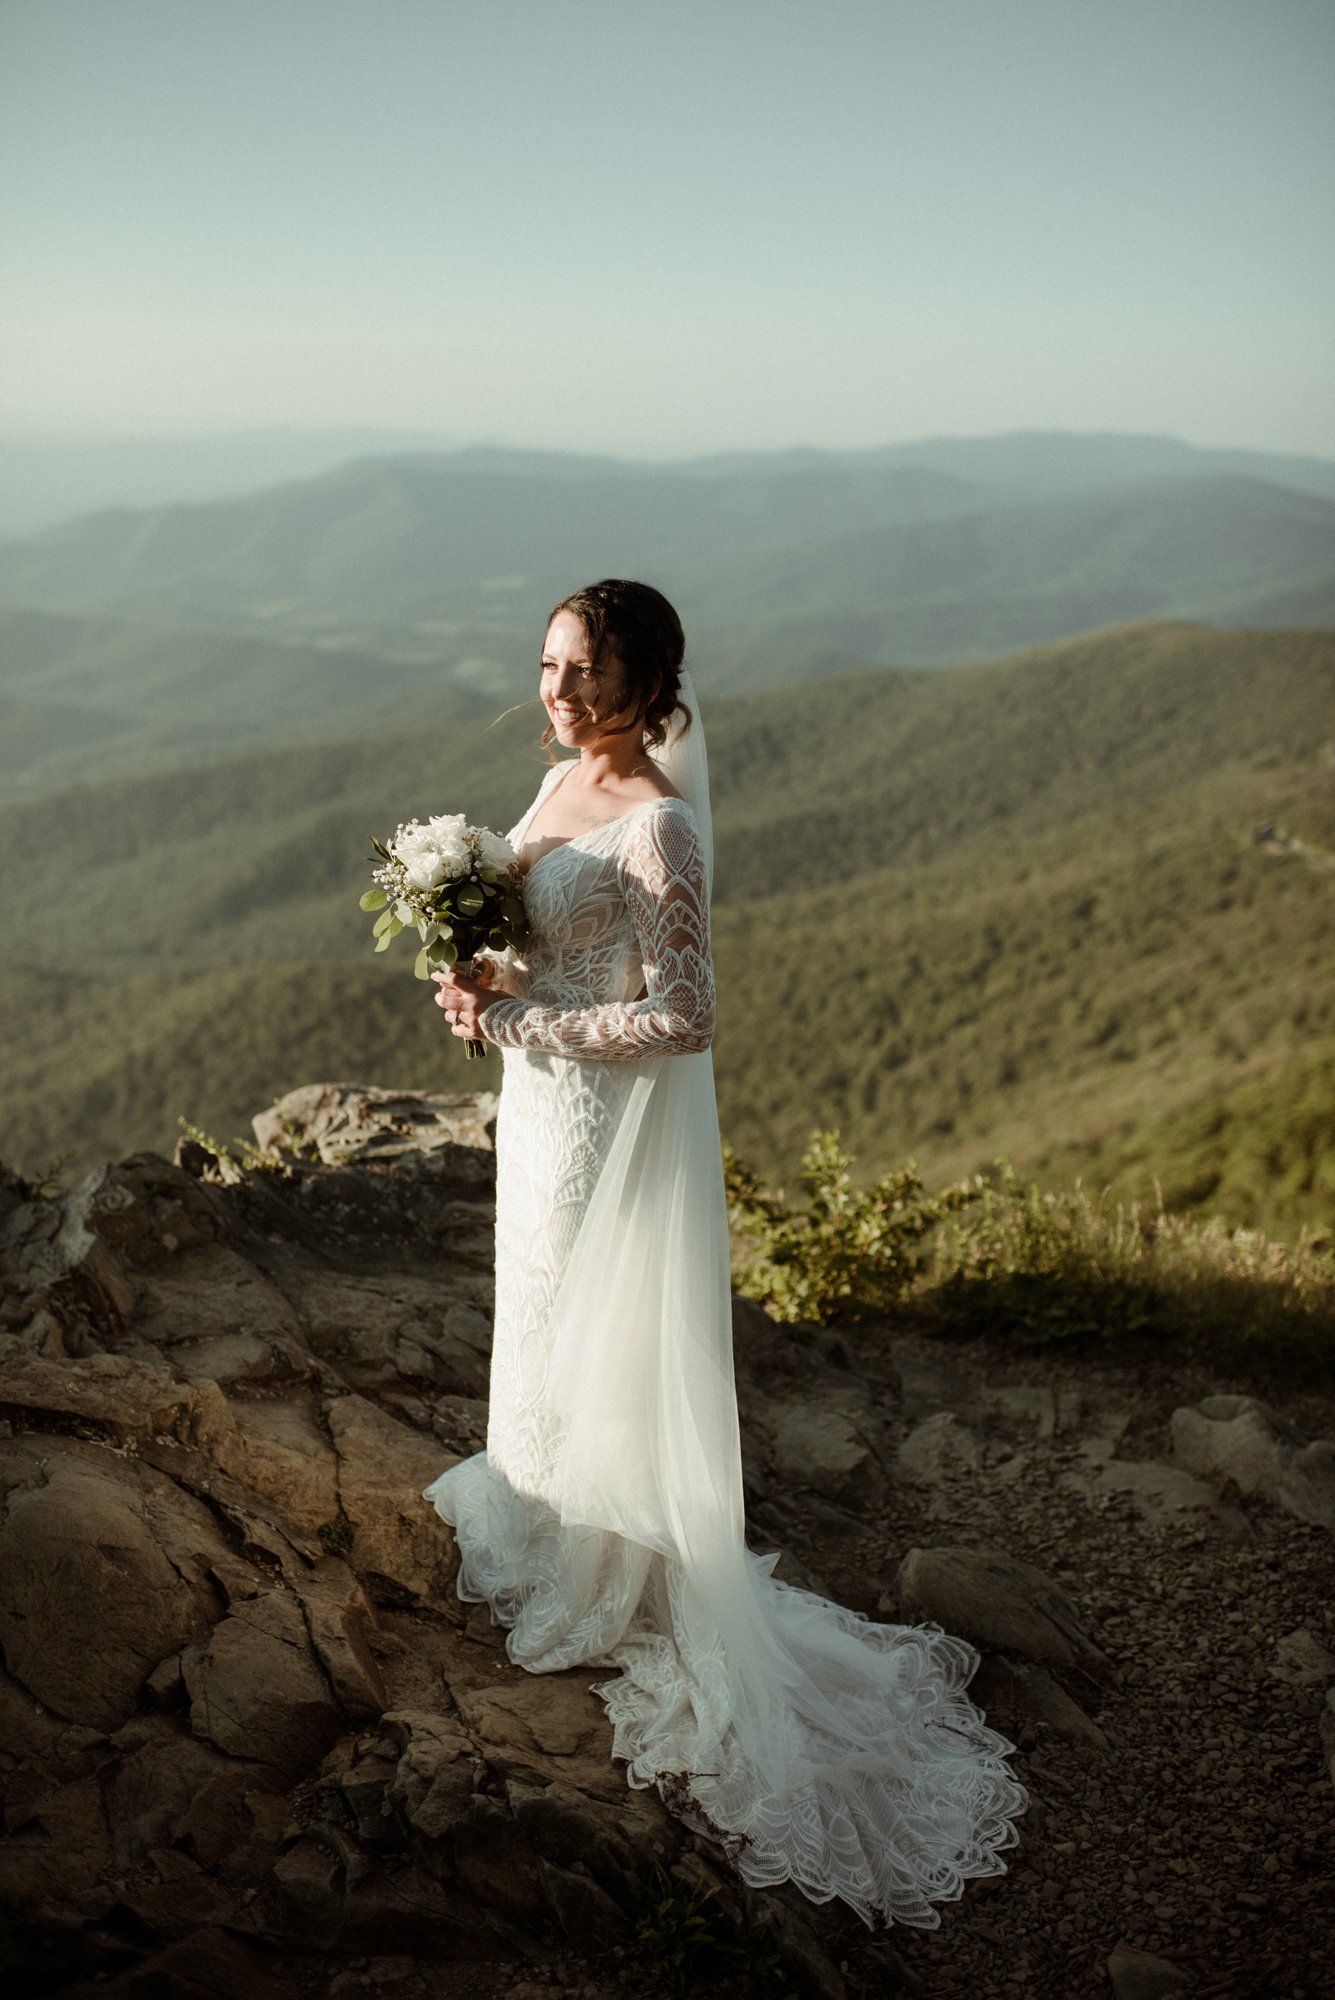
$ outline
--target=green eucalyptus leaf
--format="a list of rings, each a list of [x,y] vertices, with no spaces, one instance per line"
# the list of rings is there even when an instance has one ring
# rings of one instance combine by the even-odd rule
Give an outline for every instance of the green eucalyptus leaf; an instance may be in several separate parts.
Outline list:
[[[393,913],[385,908],[377,918],[373,928],[373,935],[380,937],[386,933],[390,925],[394,920]]]
[[[414,962],[414,977],[425,982],[429,976],[429,964],[427,948],[423,947],[418,953]]]
[[[389,934],[385,933],[378,938],[374,948],[377,953],[382,952],[387,949],[392,940]]]
[[[359,899],[359,907],[364,911],[369,912],[383,908],[389,899],[385,888],[377,886],[366,891]]]

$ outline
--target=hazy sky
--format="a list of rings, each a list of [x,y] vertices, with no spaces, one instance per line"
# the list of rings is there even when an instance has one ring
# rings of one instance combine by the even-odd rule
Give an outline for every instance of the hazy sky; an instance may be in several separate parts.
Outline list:
[[[173,430],[260,424],[392,424],[451,437],[659,455],[800,443],[845,445],[1026,427],[1166,431],[1193,440],[1335,454],[1335,3],[1303,0],[0,0],[0,423],[11,429]]]

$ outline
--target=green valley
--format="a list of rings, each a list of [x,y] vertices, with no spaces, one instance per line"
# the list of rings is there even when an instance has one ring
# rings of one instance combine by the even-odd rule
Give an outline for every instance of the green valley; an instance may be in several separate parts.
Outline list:
[[[931,1180],[1009,1155],[1024,1171],[1087,1179],[1151,1199],[1157,1176],[1170,1203],[1281,1230],[1328,1218],[1335,1185],[1335,872],[1335,635],[1145,623],[954,671],[854,673],[708,704],[717,821],[718,1081],[724,1132],[769,1175],[790,1173],[813,1125],[837,1125],[868,1173],[914,1154]],[[543,768],[531,708],[484,727],[422,691],[403,729],[383,733],[391,706],[362,712],[360,735],[73,787],[0,810],[12,943],[1,985],[8,1059],[0,1102],[0,1155],[28,1170],[69,1149],[83,1162],[138,1144],[170,1150],[180,1113],[225,1138],[278,1093],[323,1076],[438,1089],[479,1087],[399,950],[375,960],[357,897],[366,880],[366,837],[414,814],[459,808],[502,827],[519,813]]]

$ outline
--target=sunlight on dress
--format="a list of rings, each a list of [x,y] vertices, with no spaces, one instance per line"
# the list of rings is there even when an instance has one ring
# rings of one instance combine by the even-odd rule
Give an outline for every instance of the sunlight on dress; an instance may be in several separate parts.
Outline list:
[[[483,1031],[506,1052],[497,1134],[496,1309],[487,1451],[452,1466],[425,1491],[459,1543],[459,1595],[488,1604],[515,1662],[536,1673],[590,1665],[618,1670],[599,1687],[631,1785],[654,1786],[685,1823],[721,1841],[743,1879],[759,1887],[791,1880],[818,1902],[840,1896],[864,1918],[930,1928],[971,1878],[1001,1873],[1027,1798],[1006,1764],[1013,1747],[987,1726],[965,1692],[977,1655],[935,1626],[882,1625],[773,1578],[773,1561],[745,1549],[726,1215],[710,1053],[714,1016],[706,857],[690,805],[657,797],[537,858],[524,881],[531,931],[524,993],[488,1006]],[[514,844],[567,768],[554,768],[510,838]]]

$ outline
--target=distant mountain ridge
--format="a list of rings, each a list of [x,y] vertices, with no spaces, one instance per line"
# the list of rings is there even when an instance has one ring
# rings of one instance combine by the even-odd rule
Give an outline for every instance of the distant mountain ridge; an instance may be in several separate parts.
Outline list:
[[[264,428],[187,436],[99,437],[0,434],[0,539],[26,536],[103,507],[155,508],[254,493],[271,485],[312,478],[338,465],[374,455],[449,454],[456,468],[563,478],[598,477],[637,463],[625,458],[487,445],[455,446],[432,433],[350,426],[323,430]],[[866,472],[880,466],[912,465],[944,473],[989,491],[1029,497],[1120,481],[1183,475],[1237,474],[1335,499],[1335,463],[1318,457],[1253,450],[1194,446],[1166,435],[1028,431],[980,437],[935,437],[850,450],[801,446],[765,451],[728,451],[681,459],[642,461],[641,466],[669,477],[728,477],[745,470],[775,473],[819,465]]]
[[[347,650],[278,644],[242,635],[140,628],[109,619],[0,609],[0,797],[30,798],[73,783],[155,771],[260,745],[303,744],[368,725],[384,727],[375,713],[377,703],[407,713],[428,693],[435,727],[462,716],[490,717],[495,704],[456,681],[445,685],[427,669]]]
[[[312,477],[350,459],[379,452],[446,448],[444,437],[379,426],[348,426],[313,431],[273,426],[193,435],[99,436],[0,433],[0,539],[32,534],[82,514],[110,506],[145,508],[202,501],[254,491],[285,480]]]
[[[441,677],[504,695],[527,688],[538,624],[555,596],[592,574],[645,574],[682,601],[695,654],[724,690],[778,684],[876,663],[951,664],[1144,617],[1179,617],[1225,624],[1324,624],[1335,619],[1335,467],[1329,496],[1254,476],[1258,465],[1320,483],[1320,463],[1194,452],[1169,440],[1024,438],[937,441],[921,464],[906,446],[865,453],[796,453],[659,466],[490,450],[374,457],[238,499],[147,511],[108,510],[0,547],[0,604],[351,650],[427,665]]]

